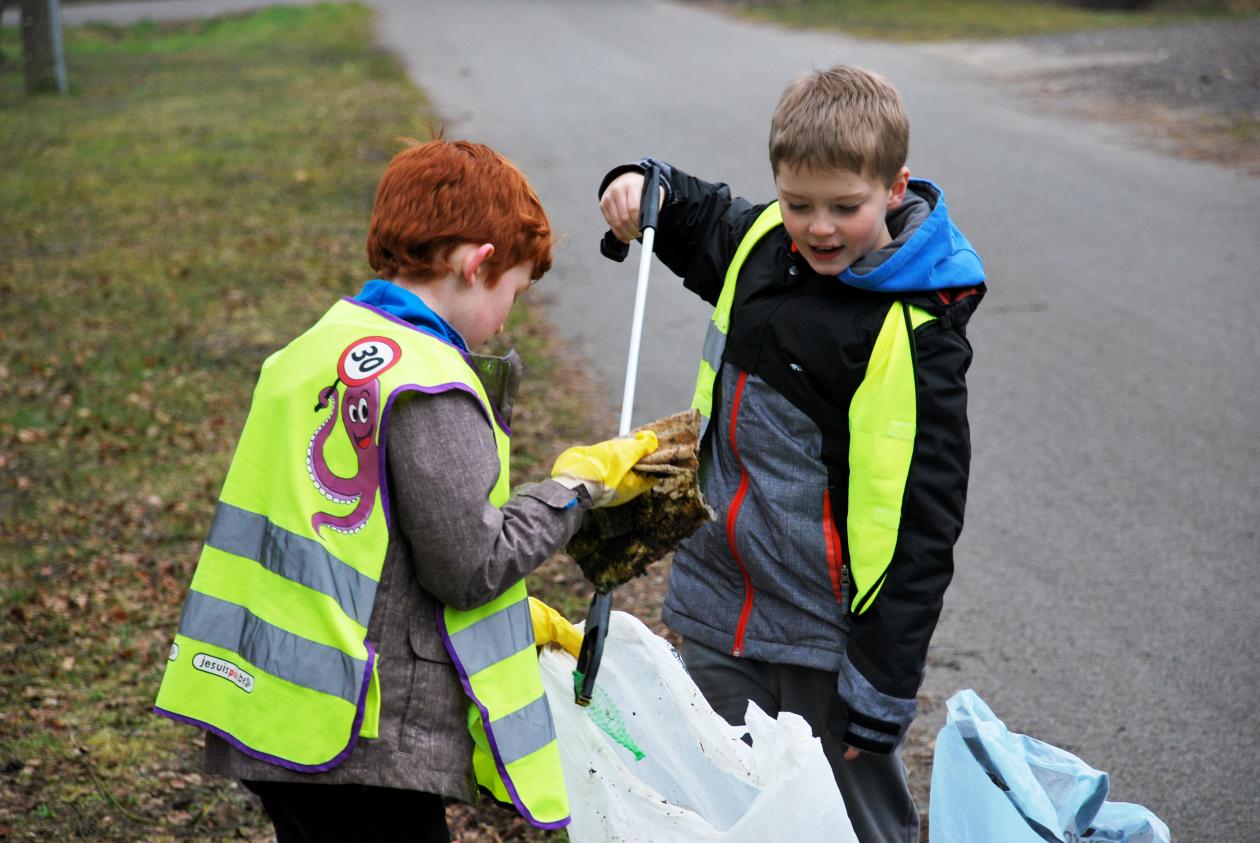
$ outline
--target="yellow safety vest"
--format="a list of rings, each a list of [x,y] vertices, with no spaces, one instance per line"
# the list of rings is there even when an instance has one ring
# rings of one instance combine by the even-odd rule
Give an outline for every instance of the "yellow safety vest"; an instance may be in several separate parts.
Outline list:
[[[882,586],[897,543],[906,482],[913,453],[917,426],[917,405],[912,334],[921,325],[936,318],[924,309],[894,301],[877,336],[864,378],[849,404],[849,466],[847,522],[850,576],[853,584],[852,611],[858,615],[869,609]],[[705,339],[692,405],[707,422],[712,410],[714,384],[723,359],[736,285],[744,263],[754,247],[768,233],[782,226],[782,213],[777,201],[765,207],[738,245],[727,271]]]
[[[377,737],[380,697],[376,657],[367,632],[388,544],[388,489],[382,432],[392,403],[402,392],[463,390],[477,397],[494,432],[501,470],[489,500],[498,507],[508,498],[508,437],[466,355],[454,346],[347,298],[334,305],[312,328],[264,362],[254,397],[187,599],[156,702],[158,713],[213,731],[248,755],[300,772],[319,772],[333,768],[347,757],[360,737]],[[559,828],[570,822],[553,723],[541,683],[524,582],[518,582],[490,603],[467,612],[445,608],[438,627],[471,701],[469,726],[475,743],[473,763],[479,783],[538,827]]]

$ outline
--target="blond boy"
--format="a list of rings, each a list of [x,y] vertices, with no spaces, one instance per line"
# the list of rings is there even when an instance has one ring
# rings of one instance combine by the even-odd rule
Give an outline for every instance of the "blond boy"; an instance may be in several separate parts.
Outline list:
[[[611,170],[601,186],[601,210],[612,231],[624,242],[636,237],[644,168],[656,163],[664,174],[655,252],[698,295],[715,305],[693,402],[709,420],[702,455],[702,487],[719,518],[681,546],[674,561],[662,619],[684,638],[683,657],[706,698],[728,721],[741,723],[749,699],[771,714],[789,710],[803,715],[822,739],[860,840],[917,842],[919,819],[897,751],[913,718],[929,642],[953,568],[953,546],[961,530],[970,456],[965,377],[972,355],[963,329],[985,290],[980,259],[950,219],[939,187],[911,177],[906,164],[909,128],[900,97],[886,78],[859,68],[840,66],[799,76],[788,85],[772,118],[769,149],[778,202],[754,204],[651,158]]]

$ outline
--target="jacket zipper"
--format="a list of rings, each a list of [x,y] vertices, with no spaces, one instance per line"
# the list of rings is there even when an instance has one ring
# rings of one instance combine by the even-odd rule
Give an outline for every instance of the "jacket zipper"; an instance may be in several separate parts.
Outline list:
[[[726,535],[729,548],[743,576],[745,587],[745,595],[741,612],[736,629],[731,655],[738,657],[742,655],[745,632],[752,606],[754,594],[751,579],[737,548],[735,540],[735,531],[736,521],[749,487],[749,478],[739,453],[736,440],[736,425],[742,393],[748,374],[741,371],[732,404],[729,434],[732,453],[740,466],[741,476],[740,483],[728,509],[726,520]]]
[[[843,607],[844,603],[842,586],[843,580],[843,547],[840,535],[833,517],[830,493],[830,488],[824,491],[823,508],[823,525],[827,560],[833,592],[838,603]]]

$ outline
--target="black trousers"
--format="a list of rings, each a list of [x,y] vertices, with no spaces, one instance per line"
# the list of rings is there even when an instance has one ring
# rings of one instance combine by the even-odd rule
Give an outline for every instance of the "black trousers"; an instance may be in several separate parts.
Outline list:
[[[243,785],[259,797],[275,828],[277,843],[447,843],[450,839],[442,797],[431,793],[361,785],[335,785],[256,781],[242,781]]]

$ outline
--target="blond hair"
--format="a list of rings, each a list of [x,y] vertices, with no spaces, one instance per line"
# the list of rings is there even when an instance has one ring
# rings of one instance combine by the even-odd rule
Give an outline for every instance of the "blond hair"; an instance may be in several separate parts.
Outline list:
[[[769,143],[770,162],[777,176],[780,164],[823,170],[847,170],[879,179],[890,186],[906,162],[909,143],[909,121],[899,94],[886,77],[858,67],[838,65],[827,70],[805,73],[793,79],[784,90],[772,119]]]

